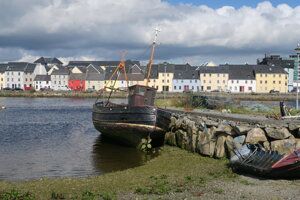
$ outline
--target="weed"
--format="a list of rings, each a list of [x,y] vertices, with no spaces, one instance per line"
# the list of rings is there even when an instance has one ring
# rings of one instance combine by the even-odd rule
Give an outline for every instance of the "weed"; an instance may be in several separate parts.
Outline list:
[[[18,191],[14,189],[12,189],[12,190],[4,192],[3,191],[0,195],[0,200],[33,200],[35,199],[32,193],[28,192],[23,193]]]
[[[81,196],[81,200],[95,200],[96,198],[96,194],[95,194],[92,192],[87,190],[83,192]]]
[[[254,183],[250,182],[247,180],[241,180],[240,183],[246,185],[254,185]]]
[[[225,191],[223,189],[219,188],[214,188],[213,191],[214,192],[218,194],[221,194]]]
[[[64,194],[60,193],[52,192],[51,195],[51,199],[66,199]]]
[[[117,198],[117,197],[116,193],[105,192],[101,192],[103,193],[100,193],[101,198],[104,200],[116,200]]]
[[[135,192],[137,193],[144,194],[155,194],[160,195],[167,194],[171,191],[171,187],[167,184],[169,184],[167,180],[167,176],[165,175],[163,175],[158,177],[154,176],[151,176],[150,178],[151,184],[147,187],[140,187],[136,188]]]

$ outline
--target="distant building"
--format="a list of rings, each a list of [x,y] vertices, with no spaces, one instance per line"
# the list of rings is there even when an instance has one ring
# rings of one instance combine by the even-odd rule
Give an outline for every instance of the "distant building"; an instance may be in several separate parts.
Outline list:
[[[7,64],[5,63],[1,63],[0,66],[0,89],[2,89],[6,87],[7,86],[5,80],[5,73],[7,66]]]
[[[34,81],[34,86],[35,90],[48,89],[52,88],[51,87],[51,76],[49,75],[36,75]]]
[[[247,93],[256,92],[256,83],[254,70],[252,65],[226,65],[228,68],[229,75],[228,82],[228,92],[239,93]]]
[[[276,66],[260,65],[255,65],[257,66],[253,66],[255,74],[256,80],[256,91],[259,93],[268,93],[272,90],[276,90],[280,92],[284,93],[288,92],[288,73],[281,67]]]
[[[66,90],[68,87],[69,73],[70,75],[69,69],[65,68],[61,68],[63,69],[55,70],[51,73],[51,85],[53,90]]]
[[[68,84],[68,88],[69,88],[74,91],[85,91],[86,89],[85,85],[86,81],[86,74],[84,73],[71,73],[69,77]]]
[[[51,67],[55,65],[55,66],[59,67],[59,68],[63,66],[63,64],[60,60],[55,57],[51,57],[45,58],[46,57],[41,57],[35,61],[33,62],[36,64],[41,64],[45,66],[47,70],[48,71]]]
[[[199,67],[198,69],[200,73],[200,90],[203,91],[227,91],[228,85],[229,74],[227,66],[220,66],[216,67]]]
[[[295,66],[295,60],[291,58],[284,58],[279,55],[265,55],[265,58],[258,60],[258,64],[272,66],[272,67],[275,66],[283,68],[288,74],[288,90],[289,92],[292,91],[293,87],[293,83],[297,80],[298,66]]]
[[[104,88],[104,70],[103,68],[99,66],[95,66],[92,64],[91,64],[87,67],[86,74],[86,90],[95,90],[97,91]]]
[[[172,81],[173,87],[173,92],[177,92],[190,91],[196,92],[200,91],[200,83],[199,74],[197,70],[196,72],[196,67],[193,67],[188,64],[184,64],[186,65],[175,65],[174,76]]]

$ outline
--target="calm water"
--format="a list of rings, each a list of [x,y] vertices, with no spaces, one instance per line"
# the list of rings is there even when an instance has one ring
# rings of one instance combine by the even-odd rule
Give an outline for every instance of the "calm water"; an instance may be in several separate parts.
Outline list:
[[[58,177],[85,177],[91,175],[98,175],[103,173],[132,167],[141,165],[155,155],[147,155],[135,149],[116,145],[102,139],[100,133],[94,129],[91,118],[94,99],[51,98],[0,98],[0,106],[6,106],[7,110],[0,110],[0,180],[19,181],[35,179],[39,179],[43,177],[53,178]]]

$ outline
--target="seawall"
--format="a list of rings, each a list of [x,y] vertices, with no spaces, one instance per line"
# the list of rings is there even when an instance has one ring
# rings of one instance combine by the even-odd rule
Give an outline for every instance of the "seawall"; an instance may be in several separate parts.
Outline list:
[[[289,154],[300,147],[300,120],[281,120],[269,119],[262,116],[254,116],[230,114],[226,113],[198,111],[184,111],[177,109],[170,109],[176,114],[171,118],[170,131],[166,133],[166,143],[173,146],[177,146],[183,149],[204,155],[217,158],[225,157],[229,158],[234,155],[233,150],[240,147],[246,143],[258,143],[262,145],[265,150],[269,150],[276,151],[281,154]]]

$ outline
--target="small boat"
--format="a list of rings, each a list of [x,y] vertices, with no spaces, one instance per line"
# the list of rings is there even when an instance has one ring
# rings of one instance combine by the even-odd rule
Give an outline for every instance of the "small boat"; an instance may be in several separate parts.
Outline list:
[[[278,179],[283,178],[293,179],[300,178],[300,149],[296,150],[289,155],[278,154],[277,152],[273,151],[264,151],[260,144],[253,144],[249,143],[242,146],[241,148],[234,150],[235,155],[231,159],[232,166],[236,169],[240,171],[263,177],[270,178]]]
[[[148,75],[146,85],[133,85],[128,87],[128,104],[118,104],[110,102],[110,96],[107,101],[103,101],[97,102],[97,99],[93,107],[93,123],[96,129],[101,132],[102,136],[107,137],[129,146],[140,148],[144,145],[147,144],[149,148],[163,145],[164,141],[164,137],[169,127],[171,113],[164,109],[154,106],[154,102],[157,88],[148,87],[148,82],[154,53],[154,49],[156,42],[157,30],[156,32],[155,39],[152,46],[152,51],[148,67]],[[122,60],[118,67],[111,77],[110,80],[117,80],[123,69],[124,76],[127,80],[126,70],[124,62]],[[120,90],[113,87],[105,87],[111,91],[115,90]],[[114,79],[113,78],[114,74],[118,76]]]

